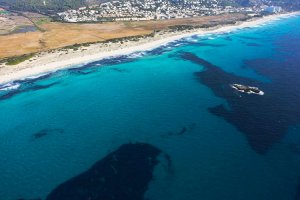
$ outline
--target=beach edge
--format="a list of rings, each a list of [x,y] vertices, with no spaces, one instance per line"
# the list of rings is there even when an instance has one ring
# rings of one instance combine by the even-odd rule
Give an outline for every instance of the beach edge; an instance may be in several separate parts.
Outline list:
[[[34,63],[26,61],[15,66],[10,66],[2,65],[0,72],[0,85],[6,84],[15,81],[46,74],[70,68],[74,68],[80,66],[106,58],[115,57],[123,55],[128,55],[137,52],[149,51],[174,41],[189,37],[196,35],[203,36],[211,34],[220,34],[253,27],[277,20],[294,16],[300,15],[300,11],[296,12],[272,15],[267,16],[248,21],[240,22],[239,21],[233,25],[226,25],[218,26],[204,30],[205,29],[198,29],[186,31],[182,31],[174,33],[164,34],[157,37],[142,39],[136,42],[134,41],[129,44],[116,46],[112,49],[106,48],[101,48],[100,44],[91,45],[89,52],[70,52],[66,55],[59,54],[58,52],[54,53],[42,52],[36,59]],[[33,64],[35,63],[41,63],[39,64]]]

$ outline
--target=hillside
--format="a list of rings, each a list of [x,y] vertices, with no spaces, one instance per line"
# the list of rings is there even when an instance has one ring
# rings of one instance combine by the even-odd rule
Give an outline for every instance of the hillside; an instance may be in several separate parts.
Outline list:
[[[225,8],[226,6],[230,6],[234,8],[253,7],[257,8],[263,6],[278,6],[282,7],[285,11],[289,11],[300,10],[300,1],[290,0],[157,0],[156,7],[163,4],[168,5],[172,5],[179,8],[179,10],[183,10],[186,8],[190,8],[191,4],[194,7],[204,8],[207,10],[205,12],[201,11],[203,15],[213,15],[217,13],[211,9],[216,7],[216,6]],[[72,9],[76,10],[81,7],[99,5],[104,2],[114,1],[112,0],[0,0],[0,6],[5,6],[11,10],[20,11],[26,11],[35,12],[47,15],[51,17],[56,20],[61,20],[62,17],[57,15],[59,12],[63,12]],[[137,4],[141,5],[142,8],[144,4],[150,2],[143,0],[118,0],[119,2],[126,1],[124,2],[130,1],[132,5]],[[101,21],[111,21],[110,17],[104,17]],[[233,12],[241,12],[238,10],[234,10],[233,8]],[[97,18],[91,21],[99,21]],[[102,12],[101,9],[96,12]],[[120,4],[124,5],[126,4],[122,3]],[[88,20],[82,20],[85,21],[90,21]],[[198,16],[200,14],[195,14]]]
[[[23,11],[31,11],[47,13],[48,12],[57,12],[66,10],[79,8],[79,7],[91,5],[112,0],[0,0],[0,4],[5,4],[9,6],[13,9]],[[244,6],[267,5],[278,5],[290,9],[295,9],[300,7],[300,3],[298,1],[290,0],[208,0],[206,1],[199,1],[199,3],[216,2],[219,4],[235,6]],[[181,4],[186,1],[182,0],[164,0],[169,1],[176,4],[176,3]]]
[[[8,5],[11,9],[22,11],[26,11],[45,12],[49,12],[53,11],[56,12],[65,10],[73,8],[77,8],[86,5],[86,0],[0,0],[0,4]]]

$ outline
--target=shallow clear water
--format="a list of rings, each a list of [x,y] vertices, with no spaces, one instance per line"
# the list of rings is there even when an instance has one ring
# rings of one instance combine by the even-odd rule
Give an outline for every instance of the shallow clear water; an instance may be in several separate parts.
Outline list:
[[[240,30],[235,32],[217,35],[186,38],[148,52],[99,61],[77,69],[61,71],[41,79],[23,81],[18,89],[0,92],[0,181],[0,199],[11,200],[21,198],[44,198],[58,185],[90,168],[94,163],[123,144],[134,142],[144,142],[155,146],[170,156],[172,163],[168,170],[163,163],[157,165],[153,172],[154,176],[145,194],[145,198],[154,199],[242,199],[246,200],[285,199],[295,199],[300,171],[300,113],[297,105],[300,101],[299,95],[300,55],[300,16],[269,23],[261,27]],[[232,82],[250,80],[265,91],[265,96],[253,96],[236,92],[232,90],[225,94],[214,87],[215,82],[224,82],[224,88],[229,78]],[[220,112],[213,112],[209,109],[222,104],[231,112],[231,117]],[[262,127],[257,123],[248,122],[253,129],[242,127],[251,113],[253,120],[261,121]],[[210,73],[210,65],[201,64],[198,58],[206,60],[216,72]],[[240,100],[236,101],[236,95],[240,95]],[[265,135],[264,140],[260,139],[261,135]],[[256,116],[267,116],[262,118]]]

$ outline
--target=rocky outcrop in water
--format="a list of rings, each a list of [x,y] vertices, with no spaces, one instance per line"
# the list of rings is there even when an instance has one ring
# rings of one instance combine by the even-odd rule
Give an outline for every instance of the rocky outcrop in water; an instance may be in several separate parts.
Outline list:
[[[231,87],[240,92],[242,92],[250,94],[264,95],[264,92],[262,91],[256,87],[247,86],[239,84],[231,84]]]
[[[264,154],[275,143],[280,141],[291,126],[296,125],[300,123],[300,111],[299,107],[300,93],[295,85],[299,85],[299,79],[295,78],[299,73],[297,66],[293,63],[284,63],[277,67],[276,63],[272,63],[273,69],[261,74],[274,78],[272,84],[262,82],[233,74],[225,71],[221,68],[205,60],[190,52],[179,52],[176,56],[204,67],[202,71],[195,73],[198,80],[213,91],[216,96],[225,99],[227,104],[223,104],[217,105],[208,109],[211,113],[224,119],[229,123],[235,126],[240,132],[244,133],[249,143],[253,150],[260,154]],[[249,92],[249,86],[245,85],[254,85],[262,88],[268,92],[262,96],[258,95],[249,95],[242,93],[238,96],[231,87],[233,82],[241,83],[237,87],[244,92]],[[251,87],[250,91],[259,94],[262,90]],[[259,66],[269,63],[259,62],[254,65]],[[288,82],[285,77],[289,77],[292,75]],[[288,70],[283,68],[284,65]],[[265,66],[264,70],[268,70]],[[295,61],[295,58],[290,59]]]

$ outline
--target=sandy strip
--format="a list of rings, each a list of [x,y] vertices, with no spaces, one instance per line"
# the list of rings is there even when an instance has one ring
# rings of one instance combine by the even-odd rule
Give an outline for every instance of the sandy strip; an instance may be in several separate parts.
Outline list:
[[[2,84],[22,79],[63,69],[69,68],[99,60],[104,58],[113,57],[121,55],[125,55],[140,51],[144,51],[153,49],[171,42],[177,40],[195,35],[200,35],[215,34],[234,31],[248,27],[254,27],[263,25],[263,24],[293,16],[300,15],[300,12],[296,12],[285,14],[273,15],[233,25],[222,26],[204,30],[200,29],[196,30],[171,33],[158,34],[158,35],[137,41],[126,42],[122,44],[118,43],[113,43],[107,44],[103,43],[93,44],[88,47],[82,47],[76,51],[70,49],[65,52],[60,50],[56,50],[52,53],[46,53],[44,52],[40,53],[31,59],[31,61],[26,61],[14,66],[0,65],[0,84]]]

